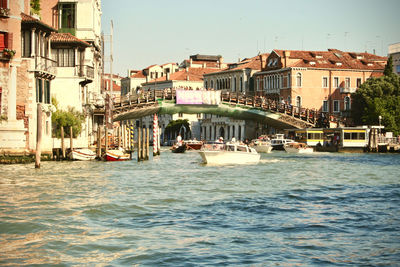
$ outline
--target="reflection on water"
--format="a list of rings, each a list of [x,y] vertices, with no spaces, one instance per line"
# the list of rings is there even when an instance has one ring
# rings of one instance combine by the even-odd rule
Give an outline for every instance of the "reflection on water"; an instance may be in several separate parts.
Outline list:
[[[398,173],[400,159],[398,155],[316,153],[311,155],[291,155],[281,152],[262,155],[260,164],[240,166],[215,166],[203,165],[197,153],[174,154],[165,150],[160,157],[147,162],[43,162],[41,170],[35,170],[33,165],[0,165],[0,265],[60,264],[65,265],[184,265],[218,265],[222,264],[241,265],[320,265],[324,264],[355,265],[396,265],[400,258],[400,189]]]

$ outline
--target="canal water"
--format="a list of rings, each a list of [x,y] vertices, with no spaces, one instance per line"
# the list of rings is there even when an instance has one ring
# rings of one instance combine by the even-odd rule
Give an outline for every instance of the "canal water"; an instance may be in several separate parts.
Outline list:
[[[197,153],[174,154],[164,150],[160,157],[146,162],[42,162],[41,170],[35,170],[33,165],[0,165],[0,265],[34,265],[165,266],[232,265],[236,266],[307,265],[368,266],[400,264],[400,155],[386,154],[362,154],[316,153],[312,155],[291,155],[280,152],[262,155],[261,162],[255,165],[218,167],[203,165]]]

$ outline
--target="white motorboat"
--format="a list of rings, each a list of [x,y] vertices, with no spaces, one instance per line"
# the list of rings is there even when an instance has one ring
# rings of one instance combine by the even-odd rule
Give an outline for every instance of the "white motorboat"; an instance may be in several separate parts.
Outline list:
[[[73,160],[84,160],[82,161],[90,160],[94,160],[96,156],[96,153],[89,149],[74,149],[70,154],[70,158]]]
[[[313,153],[313,149],[314,148],[310,147],[304,143],[294,142],[290,143],[288,143],[284,145],[284,148],[286,152],[291,153]]]
[[[267,140],[253,139],[250,145],[250,146],[254,148],[258,153],[271,153],[271,152],[273,148],[271,142]]]
[[[198,152],[201,156],[204,163],[209,164],[221,165],[226,164],[245,164],[258,163],[260,159],[260,155],[255,149],[243,144],[233,143],[221,144],[215,143],[213,144],[204,144],[202,148]]]
[[[273,148],[273,150],[284,150],[284,146],[285,144],[294,142],[294,140],[290,139],[285,139],[283,134],[276,134],[276,138],[272,139],[271,140],[271,144]]]

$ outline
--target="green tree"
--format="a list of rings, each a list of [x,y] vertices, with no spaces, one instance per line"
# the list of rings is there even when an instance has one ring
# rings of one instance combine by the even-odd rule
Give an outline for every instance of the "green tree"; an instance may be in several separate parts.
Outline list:
[[[360,87],[356,92],[352,94],[352,116],[355,124],[360,125],[364,124],[371,125],[379,125],[379,116],[381,116],[381,123],[385,128],[386,131],[392,131],[396,135],[400,134],[400,77],[393,72],[393,65],[390,57],[385,68],[383,76],[378,78],[370,78],[363,84]]]
[[[34,14],[40,15],[40,9],[41,11],[40,4],[40,0],[32,0],[30,1],[31,13]]]
[[[75,110],[74,108],[70,107],[65,111],[58,108],[58,103],[56,99],[52,97],[52,104],[56,107],[56,111],[52,115],[53,133],[53,137],[61,138],[61,128],[63,125],[64,129],[65,137],[70,137],[69,127],[72,126],[73,133],[73,137],[77,137],[81,133],[82,129],[82,125],[85,121],[85,116],[81,113]]]
[[[178,133],[181,129],[182,126],[185,127],[186,131],[187,134],[191,136],[189,123],[187,119],[182,120],[180,119],[176,120],[171,120],[165,129],[165,133],[168,135],[173,135],[178,134]]]

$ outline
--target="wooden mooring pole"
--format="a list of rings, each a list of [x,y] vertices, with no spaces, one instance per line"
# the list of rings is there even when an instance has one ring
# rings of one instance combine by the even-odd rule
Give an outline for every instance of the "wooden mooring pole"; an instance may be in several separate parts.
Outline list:
[[[61,143],[62,155],[62,159],[64,160],[66,156],[65,148],[64,135],[64,128],[65,127],[61,126]]]
[[[142,142],[141,137],[141,129],[140,127],[136,130],[138,130],[137,145],[137,160],[140,161],[142,160],[141,154],[142,156],[141,150],[141,146]]]
[[[101,156],[101,130],[100,125],[98,125],[97,132],[97,157],[100,158]]]
[[[71,125],[70,127],[70,152],[74,151],[73,150],[73,130]]]
[[[41,150],[42,132],[42,112],[41,103],[38,103],[37,106],[37,138],[36,143],[35,162],[35,168],[40,168],[41,156]]]
[[[149,153],[150,155],[149,150],[149,128],[146,128],[146,155],[145,159],[148,160],[149,160]]]

